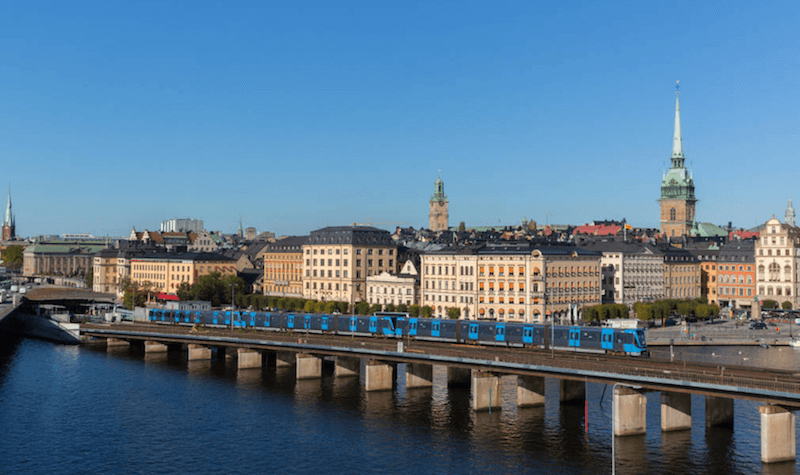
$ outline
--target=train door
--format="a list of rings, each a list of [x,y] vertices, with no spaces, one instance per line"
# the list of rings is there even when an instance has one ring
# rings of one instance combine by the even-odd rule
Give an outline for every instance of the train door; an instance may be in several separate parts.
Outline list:
[[[572,347],[580,347],[580,328],[570,328],[569,331],[569,346]]]
[[[256,325],[256,312],[250,312],[249,317],[250,317],[249,321],[249,325],[252,327],[255,327]]]
[[[329,316],[324,314],[321,318],[321,330],[326,331],[328,330],[329,322]]]
[[[605,350],[609,351],[613,350],[613,328],[603,328],[601,334],[601,348]]]
[[[357,317],[353,316],[352,316],[350,318],[350,331],[352,332],[356,332],[357,328]]]
[[[441,322],[438,320],[433,320],[432,323],[431,332],[431,336],[436,337],[440,337],[441,335]]]
[[[264,325],[266,327],[270,327],[271,325],[271,314],[272,313],[268,312],[265,314]]]
[[[506,328],[505,323],[496,323],[495,326],[495,341],[502,342],[506,341],[505,340],[505,332]]]
[[[212,323],[214,324],[218,324],[219,322],[219,313],[218,311],[214,311],[212,315]]]
[[[533,342],[533,327],[523,327],[523,332],[522,339],[524,344],[532,344]]]
[[[293,315],[288,315],[287,318],[287,329],[294,329],[295,327],[295,316]]]
[[[468,335],[469,339],[473,340],[477,340],[479,335],[479,325],[476,323],[470,323],[469,326],[469,330]]]
[[[377,329],[378,325],[378,321],[377,317],[373,317],[375,316],[369,318],[369,332],[375,335],[378,331]]]
[[[395,336],[398,337],[402,337],[403,335],[403,330],[407,325],[405,318],[401,317],[397,317],[396,319],[395,332]]]
[[[305,330],[309,330],[311,326],[311,316],[309,315],[305,315],[304,317],[303,326]]]
[[[417,328],[418,320],[415,318],[410,318],[409,320],[408,329],[409,327],[408,334],[410,336],[416,336],[417,334]]]

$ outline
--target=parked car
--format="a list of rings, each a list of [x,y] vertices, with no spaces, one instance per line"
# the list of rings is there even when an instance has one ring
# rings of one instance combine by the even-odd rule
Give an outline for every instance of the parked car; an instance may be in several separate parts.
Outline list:
[[[748,328],[752,330],[763,330],[767,329],[767,325],[765,323],[761,322],[754,322],[750,324]]]

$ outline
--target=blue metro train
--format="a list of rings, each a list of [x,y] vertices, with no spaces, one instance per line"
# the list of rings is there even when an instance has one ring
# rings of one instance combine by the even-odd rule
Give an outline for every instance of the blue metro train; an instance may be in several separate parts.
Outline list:
[[[312,314],[291,312],[203,311],[186,311],[162,309],[150,309],[149,321],[161,324],[190,325],[230,328],[232,318],[234,328],[274,331],[296,331],[312,333],[394,338],[412,338],[420,340],[504,346],[551,348],[559,350],[610,353],[644,356],[648,355],[644,330],[573,326],[554,326],[540,324],[491,321],[437,319],[410,317],[408,313],[388,312],[377,312],[371,316]]]

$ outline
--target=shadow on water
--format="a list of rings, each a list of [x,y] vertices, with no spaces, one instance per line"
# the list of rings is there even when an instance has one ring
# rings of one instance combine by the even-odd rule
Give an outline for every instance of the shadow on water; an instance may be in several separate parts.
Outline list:
[[[17,357],[23,338],[12,334],[0,333],[0,386],[1,388],[6,379],[14,360]]]

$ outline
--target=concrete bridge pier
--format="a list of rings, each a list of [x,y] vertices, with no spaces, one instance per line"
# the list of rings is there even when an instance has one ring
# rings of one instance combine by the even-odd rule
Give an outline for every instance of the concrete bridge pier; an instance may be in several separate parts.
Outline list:
[[[296,355],[296,376],[298,380],[319,379],[322,377],[322,358],[313,355],[300,353]]]
[[[369,392],[374,391],[382,391],[391,390],[393,386],[393,381],[394,373],[392,365],[374,360],[369,360],[365,366],[365,390]]]
[[[646,408],[647,402],[646,395],[640,390],[618,385],[614,390],[613,399],[613,411],[614,415],[613,428],[615,436],[619,436],[638,435],[646,433]]]
[[[490,410],[493,408],[501,409],[502,405],[502,383],[500,377],[496,376],[491,373],[479,371],[475,371],[472,375],[471,384],[472,406],[473,410],[478,411]]]
[[[406,389],[423,388],[429,388],[433,386],[433,366],[428,364],[414,364],[408,363],[406,366]]]
[[[296,353],[292,352],[288,352],[278,351],[275,356],[275,364],[277,368],[286,367],[292,366],[296,364]]]
[[[661,426],[662,432],[666,432],[684,430],[690,430],[692,422],[691,415],[691,394],[671,392],[665,391],[661,393]]]
[[[166,353],[168,350],[168,345],[155,341],[151,341],[149,340],[144,342],[144,348],[145,354],[156,353]]]
[[[541,406],[545,404],[545,378],[533,376],[517,376],[517,405],[520,407]]]
[[[790,461],[796,461],[796,440],[795,415],[787,408],[775,405],[765,405],[759,407],[761,423],[761,459],[763,463],[770,463]]]
[[[448,387],[469,387],[471,383],[471,378],[472,370],[468,368],[464,368],[451,366],[447,366],[447,379]]]
[[[360,358],[355,358],[336,356],[335,359],[334,374],[334,378],[359,376],[360,371],[360,364],[361,362]]]
[[[201,360],[210,360],[212,357],[212,353],[211,348],[205,346],[194,344],[189,344],[187,349],[188,357],[188,361]]]
[[[130,343],[129,341],[113,338],[106,338],[106,345],[107,351],[110,350],[120,348],[130,348]]]
[[[263,354],[259,351],[247,348],[237,348],[237,369],[260,369],[263,364]]]
[[[733,426],[734,412],[734,400],[730,398],[706,396],[705,403],[705,409],[706,427],[721,426]]]
[[[565,379],[560,379],[560,403],[569,402],[584,401],[586,397],[586,385],[585,381],[577,381]]]

